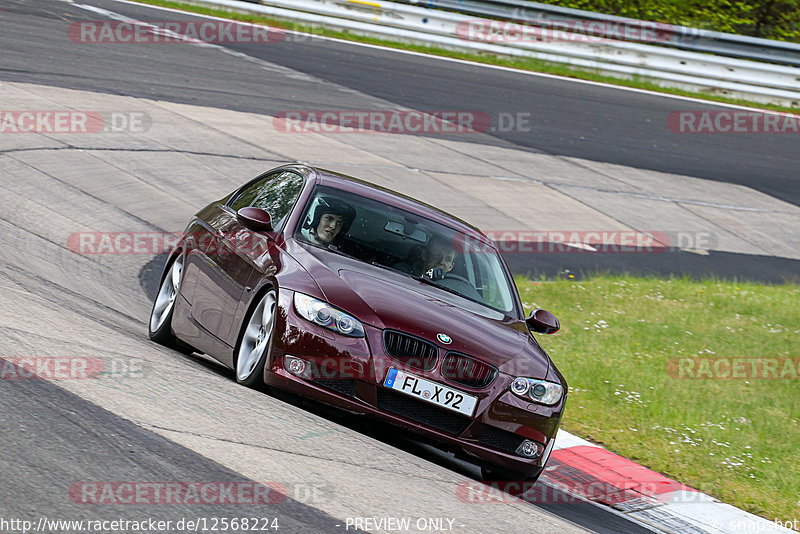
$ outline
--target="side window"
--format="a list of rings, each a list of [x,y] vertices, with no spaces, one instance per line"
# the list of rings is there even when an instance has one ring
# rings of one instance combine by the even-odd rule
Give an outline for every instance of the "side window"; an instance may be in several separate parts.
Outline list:
[[[267,184],[276,178],[277,174],[270,174],[258,180],[244,189],[228,203],[230,208],[235,212],[244,207],[251,206],[265,186]]]
[[[269,212],[273,221],[273,226],[276,230],[280,230],[287,216],[299,195],[302,189],[303,183],[302,177],[294,172],[286,171],[276,174],[270,175],[256,182],[240,193],[229,205],[235,211],[248,206],[259,207]]]

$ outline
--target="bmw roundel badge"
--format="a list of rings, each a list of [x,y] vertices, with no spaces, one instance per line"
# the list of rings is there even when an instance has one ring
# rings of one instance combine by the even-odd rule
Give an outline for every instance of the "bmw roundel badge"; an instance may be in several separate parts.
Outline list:
[[[449,344],[453,341],[452,340],[447,334],[441,333],[437,333],[437,338],[441,343],[445,344]]]

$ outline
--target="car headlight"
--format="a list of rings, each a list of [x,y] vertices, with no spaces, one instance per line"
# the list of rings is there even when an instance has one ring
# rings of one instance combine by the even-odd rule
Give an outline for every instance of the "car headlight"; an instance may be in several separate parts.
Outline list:
[[[509,387],[512,392],[518,396],[541,404],[552,405],[556,404],[561,400],[563,393],[563,385],[547,381],[523,377],[517,377],[512,382]]]
[[[294,304],[295,308],[300,315],[307,320],[313,323],[350,337],[364,337],[365,333],[364,328],[360,321],[349,315],[335,308],[328,303],[295,291],[294,296]]]

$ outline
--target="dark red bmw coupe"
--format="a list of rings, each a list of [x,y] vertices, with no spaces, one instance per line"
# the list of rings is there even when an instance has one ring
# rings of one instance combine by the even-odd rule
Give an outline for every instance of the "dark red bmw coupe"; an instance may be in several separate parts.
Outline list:
[[[549,457],[566,400],[567,383],[531,333],[557,332],[559,323],[551,313],[536,309],[526,320],[513,279],[489,238],[474,227],[431,206],[355,178],[303,165],[286,165],[267,172],[196,214],[168,259],[150,319],[149,336],[157,342],[181,349],[206,353],[234,370],[237,381],[248,386],[269,386],[392,423],[423,436],[482,467],[485,479],[537,479]]]

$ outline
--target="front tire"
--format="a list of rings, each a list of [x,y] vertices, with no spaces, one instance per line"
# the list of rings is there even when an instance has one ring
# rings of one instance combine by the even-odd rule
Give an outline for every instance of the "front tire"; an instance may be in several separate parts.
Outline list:
[[[248,387],[255,388],[263,386],[263,371],[272,341],[275,321],[275,315],[277,300],[275,291],[271,288],[262,297],[245,321],[236,353],[235,372],[237,382]]]
[[[173,348],[178,345],[178,339],[172,334],[171,325],[175,301],[179,291],[183,273],[183,257],[180,253],[172,263],[163,279],[152,308],[148,330],[149,338],[158,343]]]

